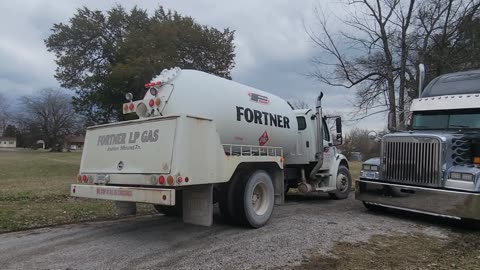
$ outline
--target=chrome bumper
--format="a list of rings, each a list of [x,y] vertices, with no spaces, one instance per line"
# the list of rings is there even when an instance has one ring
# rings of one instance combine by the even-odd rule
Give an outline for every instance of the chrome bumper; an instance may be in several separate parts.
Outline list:
[[[147,203],[172,206],[175,205],[175,190],[173,189],[145,188],[129,187],[109,186],[93,185],[71,184],[70,196],[77,197],[110,200],[114,201],[135,202]]]
[[[460,219],[462,218],[480,220],[480,193],[476,193],[428,188],[402,185],[379,182],[361,179],[356,182],[355,198],[364,202],[385,207],[410,211],[451,218]]]

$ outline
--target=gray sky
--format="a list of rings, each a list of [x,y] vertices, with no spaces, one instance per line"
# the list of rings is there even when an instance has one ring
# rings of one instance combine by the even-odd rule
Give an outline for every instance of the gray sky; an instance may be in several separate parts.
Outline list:
[[[354,94],[353,90],[329,87],[302,76],[311,69],[310,58],[319,53],[304,31],[304,25],[314,25],[313,8],[319,5],[328,14],[341,11],[337,1],[313,0],[290,1],[286,0],[265,1],[251,0],[224,1],[210,0],[164,0],[160,1],[140,0],[131,1],[89,0],[76,1],[72,0],[21,0],[19,1],[1,1],[0,6],[0,92],[7,94],[12,101],[19,96],[24,95],[45,87],[60,87],[54,77],[55,65],[53,55],[46,50],[43,40],[50,34],[52,23],[67,22],[78,7],[85,6],[92,9],[108,10],[118,2],[128,9],[136,5],[151,12],[160,5],[193,17],[200,23],[219,28],[228,27],[236,31],[235,37],[236,51],[236,66],[232,73],[234,80],[278,95],[288,100],[301,99],[313,104],[316,96],[321,91],[325,92],[324,105],[326,110],[348,114],[351,110]],[[371,129],[383,129],[385,122],[383,118],[379,116],[350,125]]]

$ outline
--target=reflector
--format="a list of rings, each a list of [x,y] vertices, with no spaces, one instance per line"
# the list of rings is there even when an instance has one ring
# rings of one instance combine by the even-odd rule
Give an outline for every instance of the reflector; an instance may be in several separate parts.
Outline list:
[[[173,176],[168,176],[167,178],[167,182],[169,185],[173,185],[174,181],[174,180]]]

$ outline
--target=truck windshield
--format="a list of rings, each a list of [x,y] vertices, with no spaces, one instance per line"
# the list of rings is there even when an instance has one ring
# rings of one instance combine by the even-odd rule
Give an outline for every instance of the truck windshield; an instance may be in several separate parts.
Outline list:
[[[449,129],[480,129],[480,110],[454,110],[450,111],[436,111],[416,112],[413,114],[412,125],[412,129],[417,130]]]

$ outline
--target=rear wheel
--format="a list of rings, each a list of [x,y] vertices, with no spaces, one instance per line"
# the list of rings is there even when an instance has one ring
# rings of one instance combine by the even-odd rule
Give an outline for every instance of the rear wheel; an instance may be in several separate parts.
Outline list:
[[[347,167],[340,165],[338,169],[336,181],[336,186],[337,190],[333,193],[329,193],[329,196],[333,199],[340,200],[348,198],[348,196],[351,190],[352,186],[352,182],[351,175]]]
[[[182,191],[176,191],[175,205],[173,206],[159,205],[153,205],[154,207],[158,212],[163,214],[167,216],[182,216],[183,214],[183,204]]]
[[[239,179],[235,189],[234,204],[235,214],[239,222],[246,225],[256,228],[264,226],[270,218],[273,210],[274,202],[274,189],[272,180],[269,174],[262,170],[256,171],[247,178]]]

